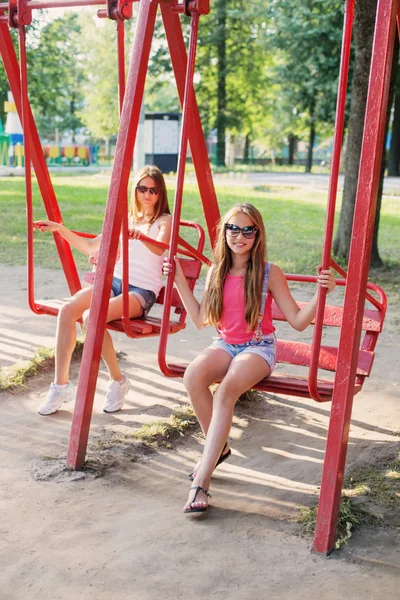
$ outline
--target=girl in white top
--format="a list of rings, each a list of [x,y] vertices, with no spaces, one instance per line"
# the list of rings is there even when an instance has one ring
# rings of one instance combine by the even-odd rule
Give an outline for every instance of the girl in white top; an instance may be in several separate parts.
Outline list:
[[[135,176],[129,220],[129,318],[138,318],[146,315],[156,300],[162,284],[162,267],[165,250],[140,238],[142,234],[162,242],[169,243],[172,220],[169,209],[165,182],[161,171],[155,166],[145,166]],[[63,403],[73,399],[73,389],[69,379],[69,371],[72,354],[76,341],[76,321],[82,317],[84,322],[87,321],[92,294],[92,286],[83,288],[62,305],[58,314],[55,356],[55,377],[45,401],[38,409],[40,415],[50,415],[60,409]],[[103,342],[102,356],[108,368],[110,379],[103,412],[115,412],[122,408],[126,394],[129,388],[129,381],[120,371],[111,336],[106,329]],[[57,232],[73,246],[85,254],[91,255],[100,249],[101,235],[91,239],[84,238],[74,233],[61,224],[46,220],[34,222],[34,227],[43,231]],[[122,288],[122,257],[115,265],[111,296],[107,316],[107,322],[121,318],[123,311]]]

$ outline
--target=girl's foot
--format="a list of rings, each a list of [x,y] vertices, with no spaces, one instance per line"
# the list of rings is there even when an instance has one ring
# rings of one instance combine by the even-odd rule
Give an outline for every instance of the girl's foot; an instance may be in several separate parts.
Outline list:
[[[208,510],[208,502],[207,498],[211,496],[208,491],[200,486],[193,486],[190,488],[188,500],[184,507],[183,512],[186,514],[197,513],[204,512]]]
[[[218,460],[215,466],[215,468],[223,462],[228,459],[231,454],[231,450],[228,445],[227,441]],[[196,465],[194,471],[188,475],[188,478],[192,481],[193,481],[199,469],[201,464],[201,459]]]

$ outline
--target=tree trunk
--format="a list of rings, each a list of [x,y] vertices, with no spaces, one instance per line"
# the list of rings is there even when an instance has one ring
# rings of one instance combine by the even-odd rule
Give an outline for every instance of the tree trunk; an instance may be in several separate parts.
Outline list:
[[[388,162],[388,176],[395,177],[400,177],[400,92],[396,94],[394,108],[394,112],[392,124],[392,128],[391,132],[392,134]]]
[[[250,152],[250,133],[247,133],[245,139],[245,143],[243,156],[243,160],[244,164],[249,164]]]
[[[310,106],[310,127],[309,142],[307,154],[306,165],[306,173],[311,173],[313,161],[313,148],[315,140],[316,131],[315,130],[315,104],[313,101]]]
[[[399,41],[396,33],[396,40],[393,61],[393,70],[396,70],[397,75],[396,80],[396,87],[395,85],[396,92],[394,106],[394,110],[391,133],[392,134],[389,152],[388,163],[388,176],[400,177],[400,98],[399,75],[398,73],[399,69],[398,61],[399,45]],[[397,61],[396,58],[396,53],[397,55]]]
[[[371,266],[378,267],[382,266],[383,262],[379,254],[378,245],[378,236],[382,199],[384,175],[387,161],[386,144],[391,114],[391,110],[393,103],[396,86],[397,73],[398,69],[399,47],[398,38],[396,33],[393,55],[393,60],[391,74],[389,93],[386,120],[382,152],[382,156],[379,187],[378,189],[376,213],[375,219],[370,262]]]
[[[288,165],[293,165],[294,163],[294,159],[296,151],[297,140],[297,136],[292,133],[290,133],[288,137]]]
[[[377,0],[358,0],[355,5],[354,35],[355,45],[355,63],[352,81],[351,102],[345,164],[345,175],[342,205],[338,230],[333,245],[333,252],[337,257],[348,259],[350,247],[360,159],[369,76],[376,11]]]
[[[226,70],[227,66],[226,57],[226,19],[227,17],[225,0],[218,0],[216,7],[216,14],[218,34],[217,51],[218,58],[217,73],[217,117],[216,121],[217,135],[217,145],[216,162],[217,166],[225,166],[225,159],[226,111]]]

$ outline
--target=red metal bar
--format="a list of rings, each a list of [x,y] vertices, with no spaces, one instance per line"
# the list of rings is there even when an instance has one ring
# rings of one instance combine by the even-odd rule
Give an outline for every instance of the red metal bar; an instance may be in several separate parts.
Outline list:
[[[21,87],[22,128],[25,133],[23,141],[24,147],[24,158],[25,176],[26,198],[27,239],[27,275],[28,283],[27,287],[28,293],[28,304],[32,311],[39,315],[40,311],[35,304],[34,295],[34,251],[33,228],[33,213],[32,190],[31,167],[31,151],[29,129],[29,106],[27,73],[26,50],[26,31],[24,26],[19,26],[18,31],[19,36]]]
[[[220,219],[220,214],[208,157],[207,149],[196,99],[193,95],[189,127],[189,141],[198,183],[209,236],[212,248],[216,245],[216,226]],[[179,16],[171,11],[171,4],[161,3],[160,6],[176,82],[181,105],[183,106],[185,85],[185,75],[187,67],[187,55]]]
[[[354,16],[354,0],[346,0],[345,10],[339,79],[332,161],[328,198],[328,202],[322,258],[322,269],[329,269],[330,263],[338,182],[341,152],[343,139],[345,113],[351,46],[352,31]],[[316,400],[320,400],[318,392],[318,360],[322,337],[324,308],[326,300],[326,289],[320,288],[319,290],[312,345],[312,355],[309,373],[309,387],[310,397]]]
[[[107,0],[49,0],[37,1],[31,0],[26,1],[26,7],[32,10],[39,9],[59,8],[63,8],[83,6],[88,6],[105,5]]]
[[[128,219],[128,194],[126,189],[123,203],[124,207],[122,223],[122,253],[123,261],[122,284],[123,308],[123,314],[121,320],[125,334],[132,338],[132,330],[130,326],[129,311],[129,260]],[[126,84],[125,79],[125,47],[124,24],[123,20],[117,20],[117,38],[118,60],[119,103],[120,117],[121,117]]]
[[[344,303],[344,314],[340,337],[338,357],[331,412],[314,541],[314,547],[317,552],[328,553],[334,548],[337,522],[345,466],[356,373],[365,295],[374,227],[382,152],[385,120],[386,116],[396,20],[398,12],[398,0],[379,0],[378,4],[370,74],[370,78],[358,183],[348,270],[348,278]]]
[[[170,251],[169,256],[173,259],[176,254],[179,234],[179,230],[183,193],[184,180],[188,143],[190,114],[192,105],[192,99],[194,95],[193,83],[198,33],[199,19],[198,13],[194,12],[191,17],[191,26],[189,48],[183,106],[183,110],[179,152],[178,158],[177,179],[170,244]],[[170,377],[174,375],[168,367],[166,360],[166,352],[168,336],[168,331],[167,327],[169,323],[175,272],[175,263],[172,259],[172,268],[171,272],[167,278],[159,345],[158,356],[158,360],[160,368],[163,374]]]
[[[90,425],[95,389],[97,378],[112,279],[124,209],[124,201],[126,197],[133,155],[134,144],[139,120],[149,56],[157,9],[157,4],[149,0],[140,0],[135,36],[119,130],[103,229],[99,258],[81,367],[75,407],[67,456],[67,466],[78,469],[84,462]]]
[[[57,222],[62,222],[62,217],[58,205],[42,149],[41,143],[31,111],[29,106],[29,131],[24,134],[29,135],[32,155],[32,161],[48,218]],[[0,52],[9,84],[21,122],[22,121],[21,88],[19,66],[8,26],[4,23],[0,23]],[[57,232],[54,236],[57,249],[71,295],[76,293],[81,287],[79,278],[74,259],[69,245]]]

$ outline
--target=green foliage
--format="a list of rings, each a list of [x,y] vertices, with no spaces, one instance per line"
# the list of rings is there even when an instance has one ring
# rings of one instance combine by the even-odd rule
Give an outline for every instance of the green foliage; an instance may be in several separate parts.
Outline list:
[[[81,15],[80,20],[82,35],[81,41],[82,67],[85,74],[83,89],[85,101],[83,108],[79,111],[79,115],[85,125],[94,137],[99,138],[114,136],[117,134],[119,125],[118,88],[117,45],[116,22],[104,19],[101,26],[95,26],[98,22],[96,16]],[[126,61],[129,60],[130,33],[131,23],[126,26]]]
[[[77,14],[66,14],[64,17],[52,20],[40,28],[37,22],[29,31],[28,38],[29,45],[28,54],[29,84],[29,95],[34,114],[39,130],[57,129],[74,133],[83,126],[78,113],[83,104],[83,96],[82,89],[84,78],[82,67],[79,58],[80,52],[81,29]]]
[[[278,51],[276,73],[281,86],[281,95],[284,105],[291,105],[292,128],[295,132],[301,124],[308,125],[313,121],[318,124],[320,132],[333,125],[336,101],[337,83],[339,71],[343,17],[343,0],[304,0],[300,2],[293,0],[276,0],[270,4],[271,34],[268,39]]]
[[[226,104],[224,115],[226,128],[234,132],[252,132],[263,115],[269,95],[269,82],[265,66],[270,58],[262,42],[265,35],[265,19],[262,8],[256,11],[254,5],[243,0],[228,0],[215,3],[209,16],[201,21],[199,36],[198,60],[199,82],[196,89],[203,118],[203,126],[207,132],[215,127],[218,119],[218,108],[217,103],[219,58],[218,53],[218,44],[223,37],[225,43],[226,63],[224,74],[226,78]],[[223,27],[220,15],[224,11],[226,21]]]
[[[10,91],[8,82],[3,64],[0,59],[0,120],[5,128],[6,116],[8,115],[5,113],[4,102],[8,100],[8,91]],[[11,30],[10,34],[16,48],[16,34],[15,30]]]

